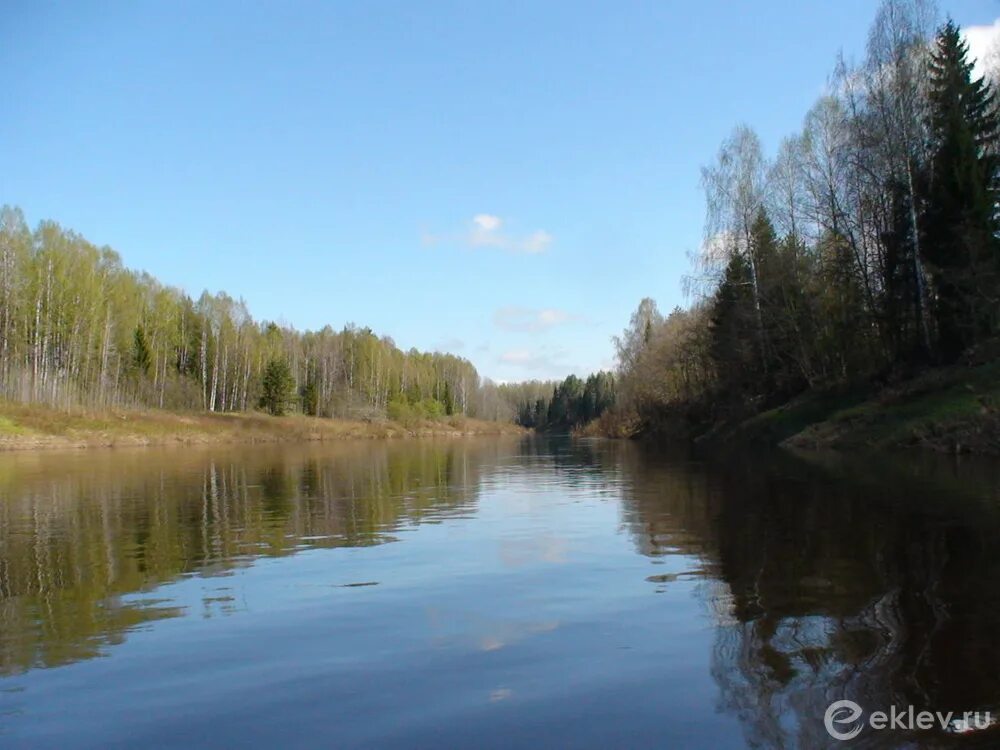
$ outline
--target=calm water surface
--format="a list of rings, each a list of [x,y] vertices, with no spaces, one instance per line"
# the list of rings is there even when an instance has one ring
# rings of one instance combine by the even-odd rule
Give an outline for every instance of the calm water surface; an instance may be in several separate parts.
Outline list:
[[[851,697],[868,711],[906,705],[940,711],[1000,710],[1000,468],[994,463],[911,457],[869,459],[783,455],[694,458],[619,443],[511,438],[284,447],[146,450],[0,456],[0,748],[221,747],[618,747],[763,748],[999,746],[992,731],[957,738],[942,732],[866,731],[851,743],[835,743],[822,727],[830,701]]]

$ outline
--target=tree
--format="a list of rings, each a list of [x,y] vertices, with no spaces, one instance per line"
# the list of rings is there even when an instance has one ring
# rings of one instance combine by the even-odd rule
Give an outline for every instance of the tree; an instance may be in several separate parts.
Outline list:
[[[132,357],[132,364],[135,370],[142,375],[148,374],[151,366],[151,357],[144,329],[142,325],[138,325],[135,329],[133,338]]]
[[[634,368],[642,352],[646,347],[651,339],[652,333],[662,322],[662,318],[653,299],[647,297],[643,299],[631,317],[629,325],[621,335],[613,338],[621,372],[627,372]]]
[[[205,292],[196,300],[146,274],[128,270],[114,250],[96,247],[52,221],[43,221],[31,232],[19,210],[0,207],[0,395],[13,401],[32,401],[56,405],[197,408],[213,411],[244,411],[260,402],[265,367],[275,357],[286,361],[294,382],[299,385],[303,412],[316,415],[371,418],[385,415],[389,403],[404,398],[408,404],[425,403],[424,411],[508,418],[495,386],[482,383],[473,365],[465,359],[442,353],[403,352],[389,339],[357,326],[301,332],[274,323],[254,321],[242,299]]]
[[[303,413],[312,416],[318,416],[318,408],[319,398],[317,384],[311,372],[302,388],[300,394]]]
[[[702,170],[702,182],[705,190],[708,209],[705,228],[706,244],[716,244],[721,251],[723,264],[728,264],[735,255],[743,255],[750,275],[750,283],[756,321],[756,333],[762,365],[766,371],[766,342],[761,295],[760,261],[753,243],[753,228],[764,205],[767,168],[759,138],[751,128],[745,125],[738,125],[720,149],[715,164]]]
[[[261,406],[274,416],[283,416],[290,398],[294,383],[288,363],[284,358],[276,357],[270,360],[265,368],[262,379]]]
[[[727,264],[723,278],[710,304],[711,357],[715,365],[719,390],[726,399],[733,403],[742,403],[752,398],[761,369],[756,336],[756,307],[754,303],[752,274],[747,257],[742,254],[733,254]]]
[[[542,431],[565,431],[572,430],[600,417],[603,413],[614,406],[616,395],[614,374],[607,372],[599,372],[590,374],[585,381],[573,374],[560,382],[548,382],[530,381],[524,383],[504,384],[498,390],[501,396],[507,400],[516,422],[522,426]]]
[[[985,78],[973,78],[973,63],[968,58],[968,49],[956,24],[949,20],[938,32],[930,62],[929,123],[932,152],[929,169],[924,228],[924,256],[933,278],[939,350],[944,361],[953,361],[963,349],[996,330],[1000,264],[997,242],[998,150],[1000,143],[1000,120],[995,93]]]
[[[910,259],[916,295],[916,312],[920,346],[925,356],[930,354],[932,348],[929,318],[930,306],[921,246],[922,234],[920,205],[922,200],[920,176],[927,162],[925,114],[927,102],[923,85],[927,75],[927,43],[933,24],[934,9],[931,0],[883,0],[869,33],[866,64],[863,70],[867,111],[862,123],[866,131],[860,136],[873,143],[872,152],[882,163],[862,165],[870,170],[873,166],[883,171],[884,184],[891,187],[900,186],[906,192],[904,204],[909,210],[910,229],[914,250]]]

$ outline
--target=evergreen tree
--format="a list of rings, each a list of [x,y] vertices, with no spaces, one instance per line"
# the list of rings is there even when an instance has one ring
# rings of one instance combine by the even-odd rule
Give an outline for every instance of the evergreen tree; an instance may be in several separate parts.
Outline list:
[[[918,279],[914,276],[917,265],[912,261],[917,250],[912,230],[910,197],[904,186],[898,183],[890,183],[889,190],[891,216],[889,228],[882,234],[883,247],[882,266],[883,290],[880,298],[882,325],[890,352],[896,362],[908,362],[925,359],[931,353],[923,350],[919,327]]]
[[[443,396],[441,400],[443,404],[445,414],[451,416],[455,411],[455,407],[453,394],[449,383],[445,380]]]
[[[785,270],[781,266],[778,250],[778,237],[765,209],[761,206],[751,226],[749,240],[750,245],[749,254],[757,270],[758,320],[757,343],[763,374],[768,375],[773,368],[774,356],[772,341],[775,331],[780,325],[781,310],[778,304],[780,281]]]
[[[606,371],[590,374],[585,381],[572,374],[561,382],[551,383],[533,382],[503,385],[502,390],[512,404],[515,421],[522,426],[542,431],[565,431],[577,428],[599,417],[615,404],[614,376]],[[551,397],[534,398],[539,388],[550,388]]]
[[[760,369],[760,359],[757,353],[757,329],[751,270],[748,260],[741,254],[734,254],[727,264],[723,278],[711,302],[710,325],[710,356],[714,365],[720,390],[730,401],[737,402],[751,395]]]
[[[932,152],[925,213],[923,253],[934,284],[939,351],[944,360],[953,361],[963,349],[996,330],[1000,264],[997,249],[997,176],[1000,124],[995,93],[985,78],[973,78],[973,62],[969,59],[968,49],[955,22],[949,21],[938,32],[930,63],[929,124]]]
[[[302,412],[307,415],[318,416],[319,412],[319,395],[317,386],[315,368],[311,366],[307,372],[306,381],[302,387],[300,394],[302,406]]]
[[[276,357],[270,360],[264,370],[262,381],[261,406],[274,416],[282,416],[285,412],[294,383],[288,363],[285,359]]]
[[[532,417],[532,426],[536,429],[542,429],[545,425],[545,420],[547,412],[547,408],[544,399],[540,398],[536,400]]]
[[[151,366],[151,357],[148,343],[146,338],[145,331],[142,325],[138,325],[135,329],[133,337],[132,358],[132,362],[133,366],[137,372],[143,375],[148,374]]]

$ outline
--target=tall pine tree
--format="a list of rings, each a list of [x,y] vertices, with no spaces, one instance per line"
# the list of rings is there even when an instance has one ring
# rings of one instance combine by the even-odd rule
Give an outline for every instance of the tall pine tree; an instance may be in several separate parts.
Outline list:
[[[932,155],[925,208],[923,254],[934,285],[939,354],[946,361],[953,361],[964,349],[997,329],[997,299],[1000,295],[1000,260],[997,250],[997,182],[1000,121],[995,94],[988,81],[973,77],[973,65],[957,25],[950,21],[938,31],[930,62],[929,121]]]

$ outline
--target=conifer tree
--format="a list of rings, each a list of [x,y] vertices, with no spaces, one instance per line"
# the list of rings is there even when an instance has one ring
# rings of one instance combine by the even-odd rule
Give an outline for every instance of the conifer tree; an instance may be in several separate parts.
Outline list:
[[[285,359],[276,357],[271,359],[265,368],[262,380],[261,406],[274,416],[282,416],[285,412],[294,383],[288,363]]]
[[[741,400],[751,390],[760,370],[760,359],[757,350],[757,332],[751,268],[747,258],[741,254],[735,254],[730,257],[723,278],[711,301],[710,318],[710,355],[716,370],[720,391],[735,401]]]
[[[151,356],[144,329],[141,324],[135,328],[133,339],[132,358],[134,367],[140,374],[144,375],[149,372],[151,365]]]
[[[973,62],[957,25],[949,20],[938,32],[930,61],[929,122],[932,152],[925,213],[923,253],[934,282],[939,352],[944,360],[953,361],[964,348],[996,330],[999,285],[997,242],[997,176],[1000,124],[995,93],[984,78],[973,78]]]

